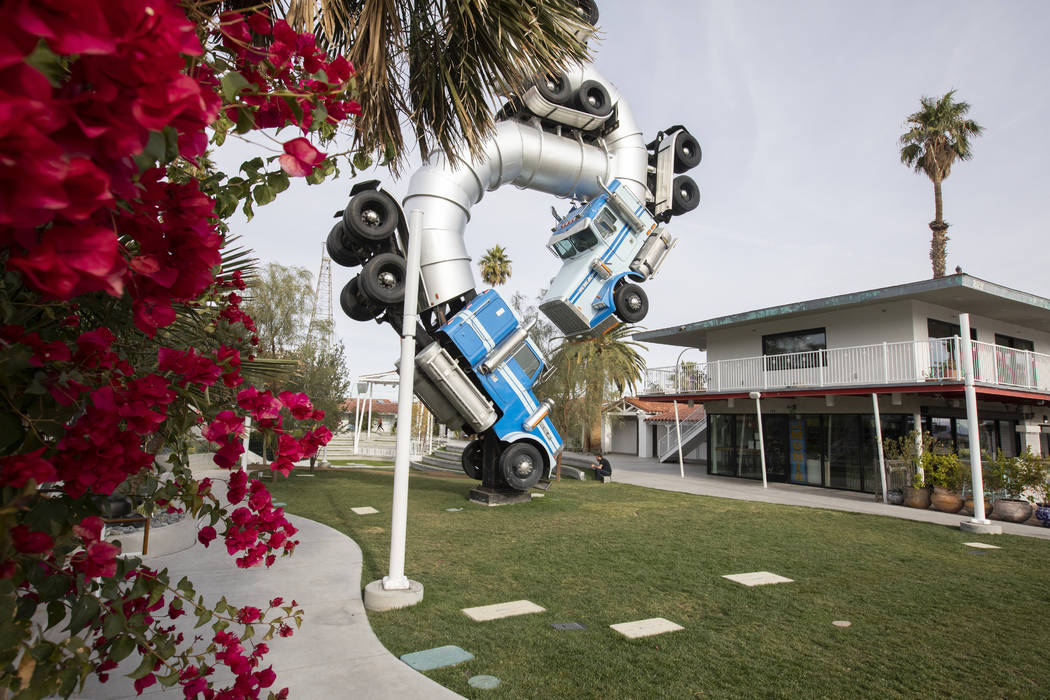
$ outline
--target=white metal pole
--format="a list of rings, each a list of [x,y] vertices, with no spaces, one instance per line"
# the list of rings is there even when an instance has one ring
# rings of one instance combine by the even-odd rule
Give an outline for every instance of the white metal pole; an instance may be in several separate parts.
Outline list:
[[[872,396],[877,442],[878,455],[879,459],[880,475],[884,504],[888,504],[886,470],[883,445],[883,440],[881,428],[881,418],[877,394],[873,391]]]
[[[959,314],[961,336],[960,347],[960,357],[965,387],[964,391],[969,434],[970,461],[974,508],[974,515],[971,522],[986,525],[990,523],[985,514],[978,414],[973,372],[971,331],[968,313]]]
[[[684,478],[684,463],[679,415],[677,400],[674,400],[675,421],[680,470],[680,474],[681,478]]]
[[[749,396],[755,400],[760,449],[760,456],[762,471],[763,488],[767,488],[767,472],[762,421],[762,416],[760,404],[761,392],[750,392]]]
[[[354,429],[353,452],[354,456],[358,454],[361,414],[360,384],[355,382],[355,412]]]
[[[366,434],[370,439],[371,435],[372,417],[374,386],[374,383],[369,383],[368,410]]]
[[[246,472],[248,464],[248,455],[249,441],[251,430],[251,415],[246,416],[243,443],[244,452],[242,453],[241,466],[241,471]]]
[[[402,590],[410,588],[410,583],[405,574],[405,549],[407,529],[407,509],[414,373],[415,335],[417,320],[418,290],[420,270],[421,229],[423,212],[417,209],[410,212],[409,219],[409,237],[407,253],[398,397],[398,423],[403,429],[396,434],[396,445],[389,573],[383,580],[383,589],[388,590]]]

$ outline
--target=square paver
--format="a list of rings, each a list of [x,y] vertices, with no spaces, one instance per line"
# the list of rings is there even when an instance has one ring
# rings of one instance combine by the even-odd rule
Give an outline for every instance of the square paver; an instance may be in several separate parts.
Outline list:
[[[484,606],[461,609],[467,616],[476,621],[486,621],[525,614],[545,612],[545,608],[539,606],[527,600],[514,601]]]
[[[746,586],[752,587],[753,586],[792,582],[792,579],[780,576],[769,572],[760,571],[747,573],[728,575],[724,575],[723,577]]]
[[[361,515],[374,514],[380,512],[374,508],[370,506],[365,507],[354,507],[350,509],[356,514]]]
[[[994,545],[984,543],[980,542],[965,542],[964,545],[978,549],[1001,549],[1001,547]]]
[[[664,618],[659,617],[636,621],[614,624],[610,625],[611,628],[628,638],[632,639],[656,635],[681,630],[685,628]]]
[[[417,671],[425,671],[453,665],[474,659],[474,655],[455,645],[448,645],[440,647],[404,654],[399,658]]]

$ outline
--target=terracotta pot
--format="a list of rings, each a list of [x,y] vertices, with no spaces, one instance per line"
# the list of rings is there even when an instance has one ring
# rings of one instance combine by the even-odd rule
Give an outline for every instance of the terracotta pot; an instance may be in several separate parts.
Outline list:
[[[922,488],[904,487],[904,505],[915,508],[928,508],[931,501],[930,489]]]
[[[963,500],[960,494],[950,489],[942,487],[934,487],[933,493],[930,497],[932,508],[939,511],[949,513],[957,513],[963,507]]]
[[[965,499],[961,513],[965,515],[971,516],[975,515],[974,510],[974,502],[972,496]],[[993,499],[986,495],[984,499],[985,517],[990,516],[993,510]]]
[[[1021,523],[1029,519],[1032,513],[1032,506],[1026,501],[1018,499],[1000,499],[995,500],[994,509],[995,514],[1004,521],[1016,523]]]

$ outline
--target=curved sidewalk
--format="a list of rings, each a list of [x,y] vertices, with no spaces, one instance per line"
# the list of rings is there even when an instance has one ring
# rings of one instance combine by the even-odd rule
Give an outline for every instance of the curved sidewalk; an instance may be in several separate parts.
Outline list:
[[[971,519],[967,516],[940,512],[930,509],[919,509],[890,505],[875,501],[872,494],[771,482],[764,490],[761,481],[707,474],[705,464],[684,464],[685,477],[681,477],[678,463],[660,463],[653,459],[645,459],[623,455],[611,455],[613,470],[613,481],[651,488],[725,498],[863,513],[940,524],[958,528],[959,523]],[[994,520],[992,524],[1001,525],[1004,534],[1050,539],[1050,528],[1037,527]]]
[[[369,624],[361,598],[362,551],[352,539],[323,524],[297,516],[287,516],[299,532],[297,537],[301,542],[293,556],[280,559],[272,568],[238,569],[219,539],[207,548],[199,545],[175,554],[145,558],[149,566],[168,569],[174,581],[187,574],[204,598],[212,603],[224,594],[232,604],[264,607],[269,600],[278,596],[296,600],[305,611],[302,627],[292,637],[272,639],[263,666],[272,665],[277,677],[273,690],[288,687],[293,700],[328,700],[334,698],[404,699],[409,698],[457,698],[461,697],[412,669],[389,652],[376,637]],[[130,680],[121,674],[135,669],[134,654],[111,673],[110,681],[102,685],[92,678],[82,693],[72,697],[113,700],[138,697],[184,699],[180,686],[163,690],[156,684],[137,696]],[[232,677],[216,668],[216,680],[222,682]],[[178,622],[190,620],[186,632],[192,628],[192,616],[183,616]]]

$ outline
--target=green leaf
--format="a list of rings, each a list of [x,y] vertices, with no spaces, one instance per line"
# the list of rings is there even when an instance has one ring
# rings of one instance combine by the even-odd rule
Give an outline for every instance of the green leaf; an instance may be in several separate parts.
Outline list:
[[[257,185],[252,191],[255,200],[258,204],[263,205],[270,203],[276,199],[276,193],[273,189],[266,185]]]
[[[44,42],[40,40],[35,48],[24,60],[28,64],[44,75],[52,85],[57,87],[65,81],[66,75],[61,58],[50,49]]]
[[[16,619],[25,620],[32,618],[39,604],[36,600],[27,597],[23,597],[18,599]]]
[[[134,679],[140,679],[151,673],[155,664],[155,660],[152,655],[147,654],[143,658],[138,667],[128,675],[129,678]]]
[[[124,615],[118,610],[111,610],[105,617],[103,623],[103,633],[106,638],[114,638],[121,634],[124,630]]]
[[[57,625],[65,619],[66,615],[66,606],[60,601],[56,600],[48,603],[47,608],[48,619],[46,629],[49,629]]]
[[[69,577],[60,575],[51,575],[44,579],[37,587],[37,592],[41,599],[45,601],[53,601],[63,596],[68,590],[71,584],[71,580]]]
[[[250,83],[240,72],[232,71],[223,75],[220,81],[222,93],[226,101],[231,101],[240,91],[248,89],[255,88],[254,84]]]
[[[194,594],[194,589],[192,583],[186,576],[180,579],[176,586],[176,589],[185,595],[192,598]]]
[[[195,623],[195,628],[198,628],[208,623],[212,619],[213,615],[212,610],[205,608],[197,612],[198,620],[196,624]]]
[[[116,638],[112,643],[109,649],[109,653],[113,660],[119,662],[128,656],[136,647],[136,641],[129,635],[125,634]]]
[[[264,162],[261,157],[257,157],[242,163],[240,170],[246,173],[253,180],[257,178],[260,169],[264,168]],[[231,178],[231,183],[234,181]]]
[[[100,605],[98,600],[93,595],[87,594],[81,596],[74,604],[72,610],[71,617],[68,629],[71,634],[75,634],[97,618],[100,612]]]
[[[362,151],[360,151],[353,155],[352,162],[354,167],[359,170],[363,170],[371,167],[373,160],[370,155]]]
[[[282,170],[266,174],[266,184],[270,187],[277,193],[285,192],[290,185],[290,180],[287,174]]]
[[[241,134],[249,133],[254,127],[254,120],[250,110],[244,107],[237,106],[237,110],[236,133]]]

